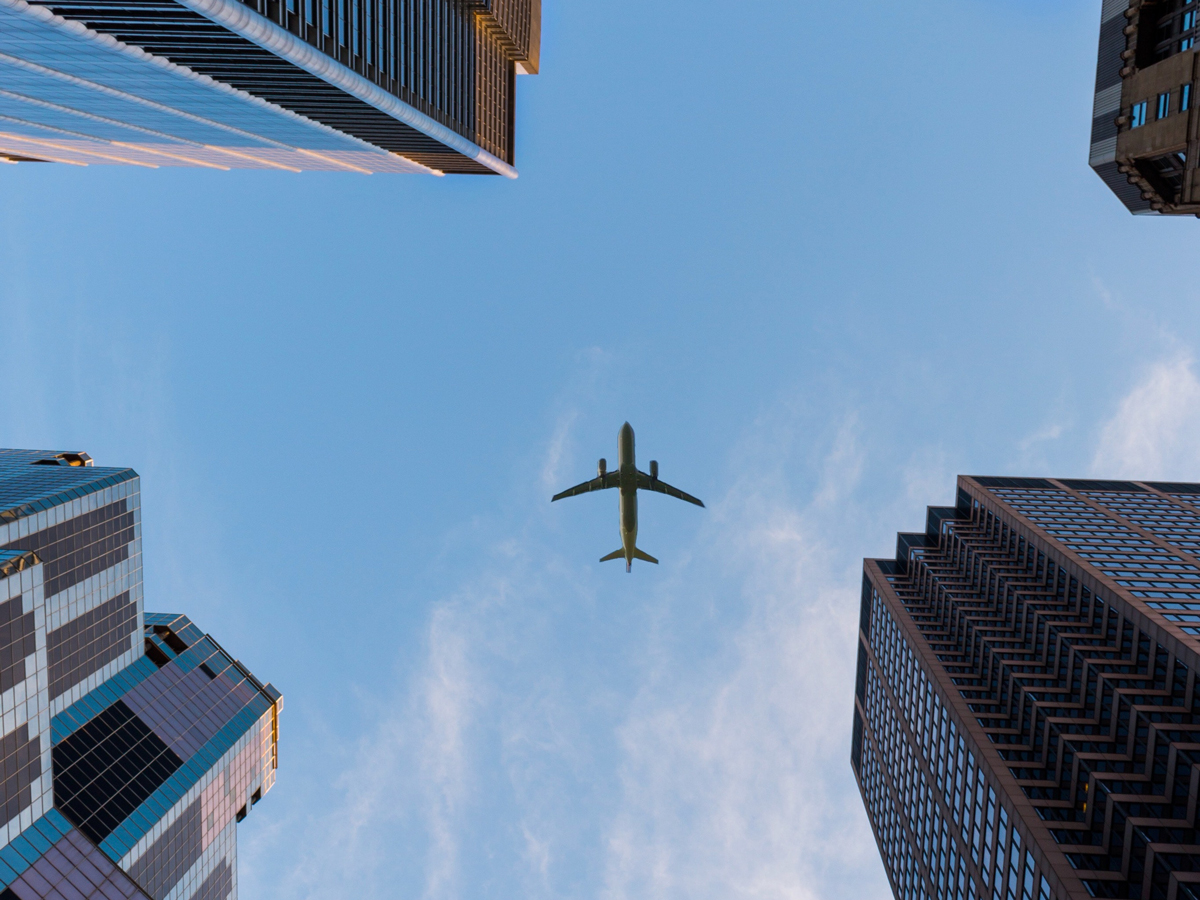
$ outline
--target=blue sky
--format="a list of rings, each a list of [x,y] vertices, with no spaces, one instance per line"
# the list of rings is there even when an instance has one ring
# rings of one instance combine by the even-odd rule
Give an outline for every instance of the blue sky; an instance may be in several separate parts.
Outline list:
[[[186,612],[285,695],[279,785],[241,826],[240,889],[244,898],[887,898],[888,890],[847,763],[860,559],[893,553],[896,531],[921,528],[924,505],[950,503],[956,473],[1200,478],[1194,221],[1130,217],[1086,165],[1099,1],[864,3],[837,15],[811,4],[612,3],[546,3],[542,75],[520,81],[517,180],[15,166],[0,172],[0,365],[5,446],[86,449],[102,464],[132,465],[141,473],[147,608]],[[641,545],[663,563],[634,570],[595,561],[619,543],[614,495],[549,505],[550,494],[589,476],[627,418],[637,429],[640,459],[658,458],[665,479],[704,498],[706,511],[657,496],[643,501]]]

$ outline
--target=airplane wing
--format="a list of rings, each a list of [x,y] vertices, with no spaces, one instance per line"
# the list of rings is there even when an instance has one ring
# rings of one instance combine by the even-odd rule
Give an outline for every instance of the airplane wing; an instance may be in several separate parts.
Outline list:
[[[580,484],[558,493],[552,497],[552,502],[561,499],[603,489],[619,487],[619,472],[607,472],[605,475]]]
[[[660,479],[654,478],[640,471],[637,474],[637,488],[661,493],[704,507],[702,501],[664,482]]]

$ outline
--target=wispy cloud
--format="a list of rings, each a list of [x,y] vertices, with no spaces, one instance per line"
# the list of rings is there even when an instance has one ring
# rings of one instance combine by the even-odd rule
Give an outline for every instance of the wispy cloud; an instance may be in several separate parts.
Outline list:
[[[1056,440],[1062,436],[1066,426],[1062,423],[1051,423],[1022,438],[1017,444],[1017,448],[1023,456],[1028,455],[1035,446],[1042,443]]]
[[[1200,478],[1200,382],[1197,378],[1192,355],[1183,353],[1175,353],[1156,362],[1147,368],[1137,382],[1120,401],[1114,414],[1102,427],[1097,449],[1091,465],[1093,474],[1104,477],[1193,480]]]
[[[395,896],[398,859],[404,859],[403,883],[408,896],[419,895],[432,900],[461,896],[460,851],[465,817],[470,814],[469,791],[474,773],[471,764],[471,732],[488,688],[481,684],[471,656],[480,635],[471,624],[469,603],[486,595],[486,586],[476,584],[479,594],[452,596],[433,610],[426,629],[423,661],[415,677],[396,686],[394,692],[367,699],[375,713],[369,731],[360,738],[334,784],[341,801],[302,828],[301,844],[285,848],[296,861],[280,890],[282,896],[315,898]],[[276,844],[286,837],[278,830],[263,837],[263,844]]]
[[[748,476],[715,509],[717,522],[695,557],[726,559],[727,583],[747,610],[719,654],[715,670],[680,655],[661,665],[658,678],[644,687],[621,729],[623,803],[607,837],[606,897],[713,897],[782,898],[885,897],[888,892],[849,768],[848,724],[851,707],[860,559],[837,543],[855,518],[848,501],[858,484],[865,457],[855,416],[846,416],[827,447],[821,480],[806,506],[792,509],[778,483]]]
[[[483,565],[431,604],[417,665],[400,667],[400,679],[362,696],[370,726],[354,745],[334,780],[335,804],[317,817],[263,834],[255,853],[286,852],[297,861],[276,888],[278,895],[322,900],[352,896],[365,900],[411,895],[436,900],[472,896],[474,889],[464,872],[479,865],[482,845],[498,838],[487,812],[498,794],[517,794],[521,802],[507,805],[514,818],[499,827],[510,878],[543,885],[546,897],[555,836],[532,790],[504,789],[504,781],[537,783],[562,755],[563,742],[546,723],[554,721],[562,705],[529,683],[531,668],[521,660],[544,623],[536,610],[547,607],[549,595],[571,603],[569,579],[554,561],[534,567],[530,543],[520,535],[493,529]],[[541,474],[555,470],[575,414],[564,413],[546,450]],[[301,834],[300,845],[280,846],[289,835]],[[526,774],[530,752],[543,755]]]
[[[457,895],[459,817],[468,788],[470,774],[467,757],[466,734],[470,724],[472,707],[478,699],[468,656],[468,637],[457,620],[454,609],[443,608],[435,610],[431,627],[428,663],[418,690],[421,714],[417,720],[425,729],[419,752],[420,770],[424,787],[426,817],[430,843],[424,896],[433,900]]]
[[[541,475],[542,486],[544,490],[554,490],[561,480],[561,468],[567,453],[569,438],[572,427],[578,418],[578,413],[577,409],[571,409],[560,416],[556,424],[544,458]]]

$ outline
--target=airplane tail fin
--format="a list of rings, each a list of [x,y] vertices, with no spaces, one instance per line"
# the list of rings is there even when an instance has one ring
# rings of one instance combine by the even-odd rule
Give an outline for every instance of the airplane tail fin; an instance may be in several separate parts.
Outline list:
[[[632,559],[637,559],[658,565],[658,560],[635,547],[632,558],[626,558],[624,548],[619,549],[601,558],[599,562],[625,558],[627,565],[627,572],[631,571]]]

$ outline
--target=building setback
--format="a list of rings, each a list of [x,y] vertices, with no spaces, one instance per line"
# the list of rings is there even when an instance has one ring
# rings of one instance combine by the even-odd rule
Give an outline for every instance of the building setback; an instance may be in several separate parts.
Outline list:
[[[1103,0],[1089,164],[1131,212],[1142,214],[1200,214],[1200,124],[1194,104],[1198,80],[1196,39],[1200,34],[1196,0]]]
[[[1088,897],[1194,900],[1200,896],[1200,836],[1197,832],[1197,801],[1200,794],[1200,695],[1195,679],[1200,656],[1200,485],[1017,478],[959,477],[956,506],[929,508],[925,533],[899,535],[895,560],[865,560],[852,740],[852,765],[896,898],[1067,900]]]
[[[496,174],[514,177],[516,74],[537,72],[540,46],[540,0],[0,0],[0,162],[45,162],[287,170]]]
[[[97,467],[83,454],[0,449],[0,807],[0,900],[114,900],[149,897],[155,900],[236,900],[236,826],[275,782],[280,694],[262,683],[184,615],[143,612],[139,478],[132,469]]]

